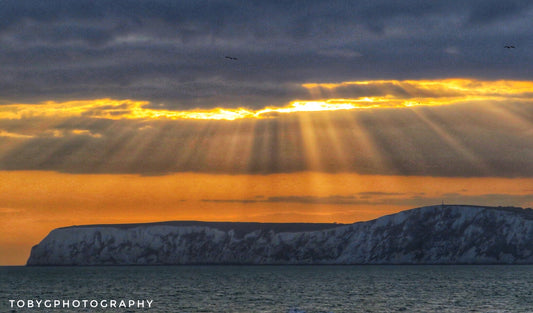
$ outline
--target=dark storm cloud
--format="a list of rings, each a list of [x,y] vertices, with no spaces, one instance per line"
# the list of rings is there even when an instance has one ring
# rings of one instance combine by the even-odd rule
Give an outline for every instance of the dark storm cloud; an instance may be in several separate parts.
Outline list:
[[[263,199],[229,199],[225,200],[219,199],[205,199],[204,202],[230,203],[242,203],[246,204],[253,203],[276,203],[280,202],[287,203],[319,204],[346,205],[391,205],[417,207],[439,204],[443,203],[448,204],[474,204],[492,206],[509,206],[528,207],[533,201],[533,194],[514,195],[510,194],[491,194],[469,195],[457,193],[440,195],[431,197],[420,194],[404,193],[406,194],[398,193],[391,194],[376,192],[370,193],[359,193],[352,195],[345,196],[335,195],[322,197],[316,196],[288,196],[270,197]],[[372,194],[371,197],[362,194]]]
[[[531,2],[526,0],[514,0],[506,1],[490,0],[486,1],[482,0],[473,2],[469,16],[469,22],[481,24],[496,22],[505,19],[512,19],[516,15],[532,6]]]
[[[164,104],[168,108],[227,106],[259,107],[279,104],[306,95],[306,91],[298,86],[305,82],[334,82],[361,79],[435,78],[457,76],[532,79],[527,65],[532,64],[532,45],[533,13],[531,1],[423,1],[419,0],[405,1],[243,1],[40,1],[0,1],[0,103],[111,97],[120,99],[131,98],[151,101],[155,105]],[[502,48],[507,43],[518,47],[512,51]],[[235,62],[225,59],[226,54],[239,58]]]
[[[465,105],[325,112],[281,115],[271,119],[245,119],[232,121],[186,120],[115,120],[80,117],[73,118],[39,117],[5,120],[0,125],[0,170],[50,170],[73,173],[134,173],[150,175],[178,172],[193,172],[239,174],[262,174],[316,171],[333,173],[352,172],[363,174],[441,176],[446,177],[533,177],[533,133],[532,129],[533,111],[531,104],[502,104]],[[376,195],[361,195],[362,199]]]
[[[215,199],[205,199],[201,201],[207,202],[230,203],[269,203],[284,202],[295,203],[318,204],[357,204],[366,203],[369,201],[362,201],[354,196],[346,196],[335,195],[331,196],[324,197],[310,196],[289,196],[269,197],[265,199],[231,199],[227,200]]]
[[[533,194],[516,195],[508,194],[491,194],[469,195],[457,193],[440,195],[431,197],[420,194],[406,193],[405,194],[399,193],[390,194],[378,192],[371,192],[369,193],[361,193],[345,196],[336,195],[323,197],[313,196],[290,196],[270,197],[263,199],[205,199],[204,202],[228,203],[242,203],[246,204],[253,203],[279,203],[277,202],[289,203],[348,205],[375,205],[379,206],[390,205],[417,207],[439,204],[443,203],[448,204],[474,204],[492,206],[507,206],[511,205],[521,207],[528,207],[533,201]],[[372,197],[367,195],[372,193]]]
[[[362,192],[351,195],[312,196],[280,196],[264,198],[244,199],[204,199],[203,202],[232,203],[275,203],[279,202],[288,203],[323,204],[348,205],[367,205],[390,204],[392,201],[395,205],[399,201],[403,201],[417,199],[421,199],[420,194],[413,195],[412,193],[407,194],[399,193],[371,192]]]

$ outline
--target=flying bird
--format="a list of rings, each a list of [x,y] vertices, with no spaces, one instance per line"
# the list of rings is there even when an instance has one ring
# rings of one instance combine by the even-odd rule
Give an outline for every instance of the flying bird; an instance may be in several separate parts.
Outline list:
[[[513,49],[516,47],[512,45],[505,45],[504,48],[509,49]]]
[[[227,59],[234,60],[239,60],[235,57],[227,56],[224,57]]]

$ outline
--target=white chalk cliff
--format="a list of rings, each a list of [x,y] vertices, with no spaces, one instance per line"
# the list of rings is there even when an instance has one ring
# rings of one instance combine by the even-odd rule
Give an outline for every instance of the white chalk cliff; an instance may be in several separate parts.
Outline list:
[[[168,264],[520,264],[533,263],[533,210],[510,207],[489,207],[450,205],[438,205],[414,209],[386,216],[370,221],[346,225],[324,224],[209,223],[205,222],[171,222],[142,224],[72,226],[54,230],[32,249],[27,265],[145,265]]]

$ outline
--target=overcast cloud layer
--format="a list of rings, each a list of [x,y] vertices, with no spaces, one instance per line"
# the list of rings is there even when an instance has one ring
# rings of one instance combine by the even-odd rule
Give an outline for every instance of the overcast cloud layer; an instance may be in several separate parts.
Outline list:
[[[258,108],[268,105],[279,105],[298,98],[308,97],[307,91],[300,85],[305,82],[335,82],[365,79],[386,79],[472,77],[483,79],[533,79],[530,68],[533,63],[533,2],[516,0],[493,1],[481,0],[422,0],[326,1],[126,1],[122,0],[104,1],[51,1],[3,0],[0,4],[0,103],[37,103],[48,100],[60,101],[78,99],[108,98],[146,100],[157,108],[178,109],[221,106]],[[516,49],[505,49],[503,45],[515,45]],[[226,56],[239,58],[230,61]]]
[[[409,1],[384,0],[364,1],[85,1],[46,1],[0,0],[0,170],[50,170],[72,173],[137,173],[149,175],[182,172],[260,174],[314,171],[394,175],[533,177],[533,101],[531,85],[517,80],[533,81],[533,2],[513,0]],[[377,96],[388,99],[388,109],[378,109],[292,114],[266,113],[273,119],[246,119],[235,121],[171,120],[176,110],[219,107],[259,109],[269,106],[284,107],[289,101],[325,98],[360,98]],[[360,80],[380,80],[373,83],[301,86],[305,83],[336,83]],[[393,108],[405,99],[422,106],[415,108]],[[453,84],[441,80],[450,77],[474,78]],[[431,87],[423,82],[408,82],[404,80],[435,79]],[[152,117],[164,112],[166,117]],[[438,101],[441,107],[430,107]]]

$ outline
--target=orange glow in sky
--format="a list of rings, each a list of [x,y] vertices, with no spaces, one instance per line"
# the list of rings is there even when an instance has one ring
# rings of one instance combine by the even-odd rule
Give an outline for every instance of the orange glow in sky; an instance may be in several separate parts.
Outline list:
[[[28,256],[31,246],[37,243],[53,228],[84,224],[152,222],[170,220],[289,222],[333,222],[348,223],[375,218],[417,206],[430,205],[443,201],[450,203],[457,197],[483,197],[488,194],[505,193],[518,196],[528,193],[526,186],[533,186],[533,179],[475,178],[445,178],[389,176],[347,174],[329,174],[308,172],[268,175],[219,175],[186,173],[160,176],[118,175],[80,175],[49,172],[18,172],[0,172],[0,192],[3,196],[0,200],[0,246],[3,250],[12,252],[0,255],[0,264],[23,264]]]
[[[244,108],[222,108],[187,110],[183,111],[154,109],[145,107],[150,104],[144,101],[105,99],[70,101],[61,103],[50,101],[38,105],[26,104],[16,104],[0,106],[0,119],[16,119],[43,116],[65,117],[82,115],[96,118],[115,119],[189,119],[212,120],[233,120],[247,118],[268,118],[280,114],[308,112],[347,110],[377,108],[395,108],[421,106],[437,106],[468,102],[512,100],[517,101],[530,101],[530,93],[533,88],[533,82],[527,81],[484,81],[469,79],[447,79],[443,80],[408,80],[404,81],[390,80],[361,81],[337,83],[311,83],[302,85],[316,99],[310,100],[295,100],[284,106],[271,106],[256,110]],[[336,93],[340,90],[357,86],[372,87],[383,91],[383,95],[375,96],[365,95],[349,97],[335,97]],[[408,93],[401,95],[387,92],[395,87],[400,88]]]

